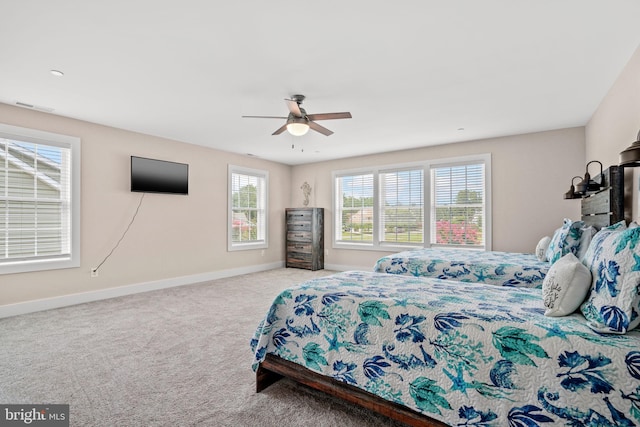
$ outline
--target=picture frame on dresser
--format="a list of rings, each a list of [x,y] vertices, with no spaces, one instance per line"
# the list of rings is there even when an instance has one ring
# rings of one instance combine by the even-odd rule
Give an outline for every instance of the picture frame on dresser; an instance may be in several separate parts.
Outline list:
[[[324,208],[308,207],[306,208],[289,208],[285,209],[286,228],[286,267],[306,269],[314,271],[324,269]]]

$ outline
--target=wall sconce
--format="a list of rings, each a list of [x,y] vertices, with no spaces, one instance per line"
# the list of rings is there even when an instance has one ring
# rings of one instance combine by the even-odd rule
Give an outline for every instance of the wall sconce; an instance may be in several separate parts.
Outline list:
[[[573,199],[580,198],[581,194],[576,193],[574,183],[575,179],[581,179],[581,177],[580,176],[576,176],[572,178],[570,189],[564,195],[564,199]]]
[[[597,191],[601,189],[602,183],[602,177],[603,167],[601,162],[595,160],[587,163],[586,170],[584,178],[581,182],[576,185],[576,192],[582,195],[586,195],[587,191]],[[588,170],[589,165],[593,163],[599,163],[600,167],[601,182],[599,184],[592,180]]]
[[[637,136],[637,140],[624,150],[620,154],[620,161],[619,166],[627,167],[628,166],[633,167],[640,166],[640,130]]]

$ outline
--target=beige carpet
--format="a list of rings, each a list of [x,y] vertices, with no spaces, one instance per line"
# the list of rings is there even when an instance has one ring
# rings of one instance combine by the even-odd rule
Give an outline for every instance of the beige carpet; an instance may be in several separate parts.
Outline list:
[[[70,403],[71,426],[400,426],[398,423],[283,379],[260,394],[255,393],[255,377],[251,367],[252,357],[249,342],[257,325],[280,290],[297,282],[331,273],[325,270],[314,272],[295,269],[279,269],[269,271],[118,298],[0,320],[0,403],[38,404],[45,403]]]

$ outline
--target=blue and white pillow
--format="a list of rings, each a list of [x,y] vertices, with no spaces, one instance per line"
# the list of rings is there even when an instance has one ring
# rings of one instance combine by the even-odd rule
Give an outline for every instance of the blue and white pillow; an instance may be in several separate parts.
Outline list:
[[[569,219],[564,219],[562,227],[555,231],[547,250],[546,257],[548,261],[552,264],[570,252],[576,255],[580,246],[580,241],[582,234],[582,230],[585,225],[583,221],[576,221],[574,222]]]
[[[575,254],[578,259],[582,260],[588,249],[591,241],[593,237],[597,231],[593,226],[586,226],[582,228],[579,246]]]
[[[628,332],[640,324],[640,228],[625,228],[602,230],[594,237],[585,257],[585,262],[592,275],[592,282],[589,298],[581,305],[581,310],[591,328],[600,333],[613,333],[622,334]]]
[[[623,220],[619,222],[610,226],[604,227],[599,230],[592,238],[586,251],[580,259],[590,270],[593,263],[597,250],[601,250],[602,243],[610,234],[615,233],[621,232],[627,229],[626,222]]]

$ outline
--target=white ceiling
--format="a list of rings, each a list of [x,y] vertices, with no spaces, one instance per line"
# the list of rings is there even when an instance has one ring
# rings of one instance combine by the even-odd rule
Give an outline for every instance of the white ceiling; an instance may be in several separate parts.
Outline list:
[[[637,20],[640,15],[640,0],[331,0],[317,1],[108,0],[98,1],[46,0],[0,0],[0,103],[27,103],[59,115],[234,152],[248,154],[292,165],[358,155],[476,139],[585,125],[640,42]],[[351,111],[353,119],[319,122],[336,133],[328,137],[311,131],[303,137],[270,134],[285,122],[272,119],[241,119],[241,115],[288,115],[283,99],[298,93],[308,96],[303,105],[309,113]],[[50,75],[51,68],[65,72],[63,78]]]

